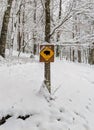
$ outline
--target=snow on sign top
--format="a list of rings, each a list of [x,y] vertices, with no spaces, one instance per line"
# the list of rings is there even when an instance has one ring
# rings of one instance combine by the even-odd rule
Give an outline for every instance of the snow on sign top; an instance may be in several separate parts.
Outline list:
[[[40,45],[40,62],[54,62],[54,45]]]

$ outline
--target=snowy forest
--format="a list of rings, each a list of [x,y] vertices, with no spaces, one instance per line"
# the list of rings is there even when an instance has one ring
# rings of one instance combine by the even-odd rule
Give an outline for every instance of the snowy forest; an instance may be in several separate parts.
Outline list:
[[[50,21],[50,31],[49,33],[50,43],[53,43],[55,46],[55,55],[56,57],[65,58],[68,60],[73,61],[94,64],[94,1],[92,0],[52,0],[47,3],[46,4],[44,0],[26,0],[28,1],[22,0],[1,0],[0,3],[0,15],[1,19],[0,26],[0,55],[4,57],[5,57],[5,52],[7,48],[9,51],[9,57],[13,56],[12,55],[12,51],[14,50],[19,52],[18,56],[19,56],[21,52],[26,53],[33,53],[34,55],[38,55],[39,53],[39,45],[45,43],[43,42],[48,42],[45,38],[46,36],[45,29],[47,18],[45,14],[45,7],[50,8],[50,12],[49,13],[50,17],[48,21]]]
[[[0,130],[94,130],[94,0],[0,0]]]

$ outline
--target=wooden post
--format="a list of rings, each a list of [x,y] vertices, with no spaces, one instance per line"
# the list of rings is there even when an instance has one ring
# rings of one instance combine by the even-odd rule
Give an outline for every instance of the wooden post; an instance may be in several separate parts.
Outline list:
[[[49,75],[51,75],[50,62],[43,64],[45,65],[44,68],[45,68],[44,73],[45,78],[44,82],[50,94],[51,92],[51,76]]]
[[[45,78],[44,82],[49,92],[50,94],[51,92],[51,75],[50,62],[54,62],[54,45],[51,44],[47,45],[49,44],[45,45],[41,44],[43,45],[40,45],[40,62],[44,62],[44,80]]]

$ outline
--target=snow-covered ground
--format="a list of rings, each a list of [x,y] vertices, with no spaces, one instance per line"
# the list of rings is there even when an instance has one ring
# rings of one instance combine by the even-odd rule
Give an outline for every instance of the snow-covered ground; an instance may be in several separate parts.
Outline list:
[[[0,119],[2,119],[2,117],[6,117],[7,115],[11,115],[11,117],[7,119],[5,123],[1,125],[0,126],[0,130],[94,130],[94,66],[68,62],[63,60],[62,61],[58,60],[55,60],[55,62],[51,64],[51,71],[52,93],[52,99],[47,98],[49,97],[49,96],[46,91],[46,90],[41,87],[44,77],[44,70],[43,72],[44,64],[42,63],[37,62],[39,61],[32,59],[34,60],[28,58],[28,59],[20,58],[22,59],[16,60],[16,61],[12,59],[7,61],[3,61],[3,59],[0,59],[0,114]],[[19,117],[27,117],[24,120]]]

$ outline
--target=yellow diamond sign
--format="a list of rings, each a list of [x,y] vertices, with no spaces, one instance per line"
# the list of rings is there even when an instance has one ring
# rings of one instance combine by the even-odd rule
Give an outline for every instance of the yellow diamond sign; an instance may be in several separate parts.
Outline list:
[[[44,46],[42,50],[40,52],[40,57],[42,57],[42,61],[40,60],[42,62],[52,62],[54,61],[50,59],[52,58],[53,60],[54,54],[54,49],[53,51],[52,46],[48,45],[49,46]]]

